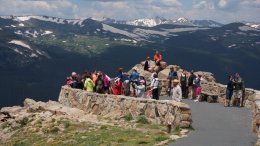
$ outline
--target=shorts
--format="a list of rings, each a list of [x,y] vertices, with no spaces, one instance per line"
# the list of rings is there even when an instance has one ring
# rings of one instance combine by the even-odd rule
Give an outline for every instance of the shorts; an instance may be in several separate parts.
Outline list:
[[[242,90],[234,90],[234,98],[240,98],[238,99],[242,98]]]
[[[197,87],[193,90],[195,90],[196,97],[197,96],[201,94],[201,87]]]

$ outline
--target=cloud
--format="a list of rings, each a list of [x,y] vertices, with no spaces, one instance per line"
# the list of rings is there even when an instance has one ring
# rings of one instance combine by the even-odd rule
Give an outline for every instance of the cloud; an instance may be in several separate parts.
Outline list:
[[[260,0],[242,0],[241,3],[242,6],[249,7],[253,7],[260,8]]]
[[[194,7],[192,8],[199,9],[203,9],[214,10],[215,8],[214,3],[207,1],[203,0],[205,1],[200,1],[192,6]]]
[[[158,16],[173,19],[180,17],[185,17],[191,19],[212,19],[223,23],[241,20],[252,21],[260,21],[259,12],[260,4],[260,0],[35,0],[0,0],[0,15],[46,15],[59,17],[66,18],[75,18],[98,17],[106,17],[124,20],[128,19],[145,18],[150,18]]]
[[[106,8],[113,9],[129,9],[130,8],[127,2],[121,1],[113,2],[109,1],[111,2],[105,2],[101,1],[103,2],[97,2],[96,5],[99,6]]]
[[[218,4],[219,7],[222,8],[226,7],[228,3],[228,1],[226,0],[220,0]]]

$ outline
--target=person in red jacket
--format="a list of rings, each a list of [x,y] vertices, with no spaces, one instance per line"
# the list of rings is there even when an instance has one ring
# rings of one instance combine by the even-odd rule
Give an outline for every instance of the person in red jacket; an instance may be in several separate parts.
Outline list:
[[[115,78],[115,84],[113,88],[113,91],[114,95],[121,95],[122,93],[122,82],[120,78]]]

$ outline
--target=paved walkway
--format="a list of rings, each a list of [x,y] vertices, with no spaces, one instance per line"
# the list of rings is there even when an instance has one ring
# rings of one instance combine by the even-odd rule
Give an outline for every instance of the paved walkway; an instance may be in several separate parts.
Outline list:
[[[188,134],[187,138],[180,139],[170,146],[253,146],[256,142],[256,136],[251,130],[251,113],[248,109],[244,108],[232,107],[223,107],[223,104],[214,103],[200,102],[202,103],[196,102],[196,103],[190,100],[184,100],[184,102],[191,106],[193,122],[192,126],[195,130]]]

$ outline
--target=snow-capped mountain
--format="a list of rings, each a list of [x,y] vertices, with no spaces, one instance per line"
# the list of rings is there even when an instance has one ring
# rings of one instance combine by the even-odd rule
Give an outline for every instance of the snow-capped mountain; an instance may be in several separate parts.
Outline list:
[[[206,27],[220,27],[224,25],[220,23],[212,20],[193,20],[191,21],[193,25],[197,26]]]
[[[148,18],[129,20],[118,20],[102,17],[104,18],[91,18],[93,19],[101,22],[111,24],[109,23],[116,24],[124,24],[136,26],[151,27],[152,27],[164,24],[180,25],[189,26],[210,27],[219,27],[223,26],[223,24],[210,20],[190,20],[186,18],[182,17],[181,17],[177,19],[167,19],[159,17],[153,18]]]
[[[249,22],[244,24],[247,25],[253,28],[260,29],[260,23]]]

